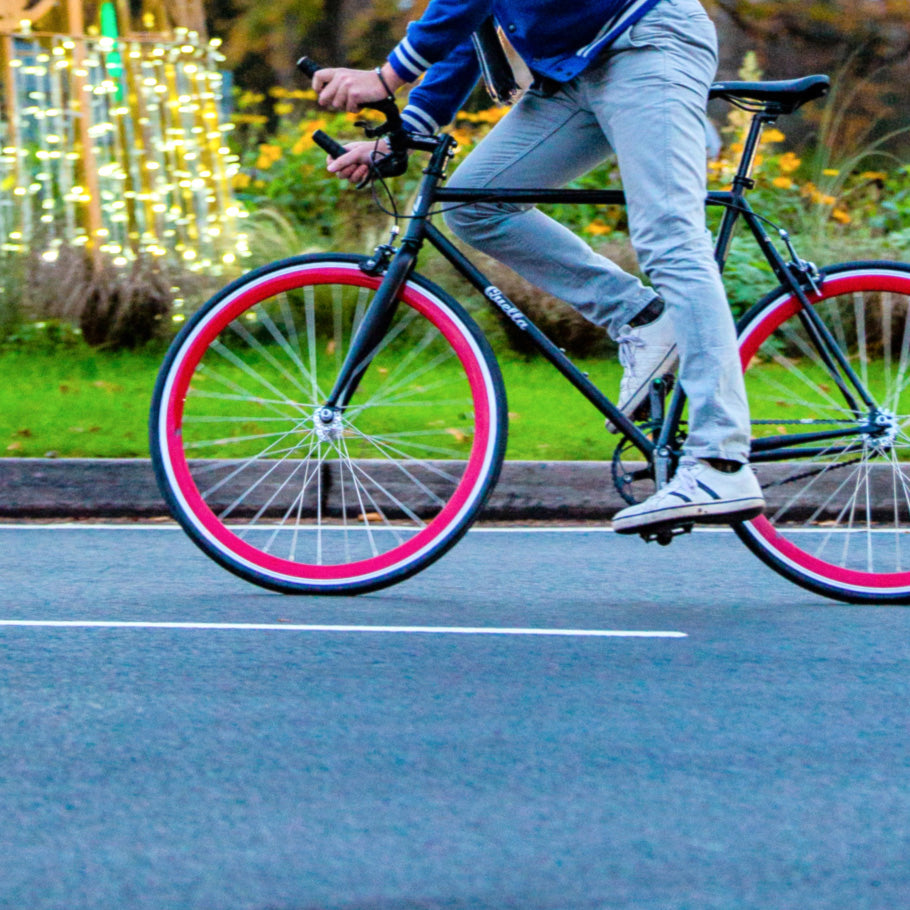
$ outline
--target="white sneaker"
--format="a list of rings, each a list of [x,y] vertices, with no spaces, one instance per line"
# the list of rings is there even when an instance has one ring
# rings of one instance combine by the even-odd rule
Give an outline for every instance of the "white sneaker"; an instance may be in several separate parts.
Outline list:
[[[678,351],[669,317],[665,312],[652,322],[640,327],[624,326],[616,340],[619,345],[619,360],[624,369],[620,387],[618,406],[623,413],[631,417],[647,397],[654,380],[673,371],[678,360]],[[607,429],[611,432],[617,432],[617,428],[608,420]]]
[[[613,528],[618,533],[636,533],[690,522],[707,523],[727,523],[747,520],[759,516],[764,509],[764,498],[758,481],[748,464],[733,473],[720,472],[704,461],[690,457],[683,457],[676,473],[666,485],[644,501],[620,511],[613,516]]]

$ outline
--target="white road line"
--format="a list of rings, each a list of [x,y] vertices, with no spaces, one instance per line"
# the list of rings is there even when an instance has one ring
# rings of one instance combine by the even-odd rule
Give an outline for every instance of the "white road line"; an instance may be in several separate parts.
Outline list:
[[[0,628],[147,629],[217,631],[285,631],[302,632],[483,635],[544,636],[610,638],[686,638],[688,634],[678,631],[645,631],[623,630],[523,628],[431,626],[332,625],[277,623],[250,623],[154,621],[62,620],[7,620],[0,620]]]

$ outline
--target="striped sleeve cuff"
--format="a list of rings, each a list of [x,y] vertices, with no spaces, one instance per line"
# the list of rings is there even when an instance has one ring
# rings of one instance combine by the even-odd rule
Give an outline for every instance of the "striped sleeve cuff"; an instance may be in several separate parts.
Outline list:
[[[430,66],[430,62],[416,52],[406,36],[392,51],[388,59],[390,64],[398,76],[408,82],[412,82],[418,79]]]
[[[440,127],[438,123],[428,114],[420,108],[409,103],[404,109],[401,116],[404,126],[408,131],[424,135],[434,135],[439,131]]]

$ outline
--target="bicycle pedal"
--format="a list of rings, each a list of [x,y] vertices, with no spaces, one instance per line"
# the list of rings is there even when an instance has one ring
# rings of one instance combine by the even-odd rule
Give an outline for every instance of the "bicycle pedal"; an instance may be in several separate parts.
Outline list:
[[[692,532],[694,522],[677,523],[658,526],[647,529],[639,534],[645,542],[655,542],[662,546],[667,546],[672,542],[675,537]]]

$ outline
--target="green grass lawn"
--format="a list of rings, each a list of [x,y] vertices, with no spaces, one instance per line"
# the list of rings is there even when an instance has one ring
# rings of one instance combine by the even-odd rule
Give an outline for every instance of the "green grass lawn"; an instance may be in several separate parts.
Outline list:
[[[148,455],[146,423],[150,397],[161,354],[150,352],[102,353],[80,348],[75,350],[62,348],[56,351],[32,350],[5,350],[0,353],[2,404],[0,408],[0,451],[7,457],[143,457]]]
[[[56,350],[7,350],[0,352],[3,398],[0,410],[0,452],[7,457],[147,457],[147,412],[163,350],[111,353],[76,347]],[[510,422],[507,458],[537,460],[605,460],[611,457],[618,438],[605,431],[603,419],[547,362],[506,355],[501,363],[506,384]],[[750,386],[754,419],[815,416],[815,410],[788,404],[780,393],[789,379],[776,365],[764,365],[762,387]],[[616,394],[622,369],[613,360],[593,360],[578,363],[607,394]],[[763,433],[787,433],[792,427],[766,426]],[[902,401],[901,413],[906,413],[906,404]]]
[[[150,398],[163,353],[159,351],[106,353],[79,348],[54,351],[7,350],[0,353],[2,404],[0,411],[0,452],[7,457],[73,457],[144,457],[148,455],[146,428]],[[515,459],[553,460],[602,459],[610,456],[615,438],[606,433],[601,416],[545,362],[513,359],[502,362],[509,404],[510,430],[508,457]],[[618,388],[620,370],[617,364],[606,361],[594,361],[581,365],[608,389]]]

